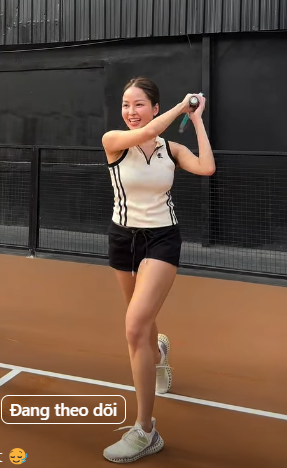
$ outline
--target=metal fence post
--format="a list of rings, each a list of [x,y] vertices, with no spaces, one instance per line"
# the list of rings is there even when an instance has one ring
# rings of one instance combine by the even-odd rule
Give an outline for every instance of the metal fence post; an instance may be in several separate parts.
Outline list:
[[[210,100],[211,96],[211,40],[210,36],[203,36],[202,41],[202,89],[207,101],[205,110],[203,114],[203,119],[207,133],[210,139],[210,116],[211,114],[210,110],[211,104]],[[210,176],[203,176],[201,179],[201,193],[202,197],[201,201],[202,223],[202,246],[207,248],[210,244]]]
[[[30,201],[29,228],[29,251],[30,257],[35,257],[38,245],[39,231],[39,193],[40,175],[41,159],[40,148],[34,146],[32,150],[31,167],[31,178]]]

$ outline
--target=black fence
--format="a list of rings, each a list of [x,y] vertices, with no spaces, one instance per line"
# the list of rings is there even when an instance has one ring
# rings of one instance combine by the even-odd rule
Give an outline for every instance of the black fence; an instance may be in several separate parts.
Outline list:
[[[176,171],[173,195],[177,216],[180,223],[183,242],[181,257],[181,266],[241,272],[287,278],[287,153],[240,153],[215,151],[217,171],[212,177],[199,177],[180,170]],[[25,147],[2,147],[0,149],[0,242],[0,246],[25,249],[33,256],[40,252],[65,253],[106,258],[108,250],[107,230],[112,216],[113,194],[105,154],[101,148]]]

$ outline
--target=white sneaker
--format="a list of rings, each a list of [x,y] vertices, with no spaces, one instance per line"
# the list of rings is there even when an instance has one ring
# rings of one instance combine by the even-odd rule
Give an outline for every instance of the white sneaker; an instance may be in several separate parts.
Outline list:
[[[115,463],[126,463],[133,462],[145,456],[157,453],[164,447],[164,442],[163,440],[155,428],[156,419],[152,418],[153,429],[150,433],[146,433],[137,421],[134,426],[127,426],[117,429],[118,430],[129,429],[118,442],[106,448],[103,453],[104,457],[108,460]]]
[[[156,393],[160,393],[160,394],[168,392],[170,390],[172,383],[172,373],[168,362],[168,358],[170,349],[170,343],[167,336],[159,333],[158,338],[158,346],[160,350],[162,357],[160,363],[156,367]]]

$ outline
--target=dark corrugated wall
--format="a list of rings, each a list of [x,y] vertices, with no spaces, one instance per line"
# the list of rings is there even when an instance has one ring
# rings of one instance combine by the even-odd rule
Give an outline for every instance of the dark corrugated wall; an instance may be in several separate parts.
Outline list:
[[[158,36],[174,36],[178,35],[228,32],[278,30],[287,29],[287,0],[0,0],[0,45],[51,43],[123,38]]]

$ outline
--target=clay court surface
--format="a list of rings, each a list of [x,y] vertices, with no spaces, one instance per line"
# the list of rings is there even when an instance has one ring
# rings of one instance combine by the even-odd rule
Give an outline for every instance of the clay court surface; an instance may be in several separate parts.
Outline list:
[[[178,274],[172,290],[160,314],[158,321],[160,331],[169,335],[171,343],[171,362],[174,380],[171,394],[156,397],[154,415],[157,420],[157,427],[165,442],[165,448],[159,453],[136,462],[133,466],[191,468],[287,468],[287,342],[286,338],[287,322],[287,288],[279,286],[200,277]],[[37,259],[8,255],[0,255],[1,316],[0,345],[0,397],[7,395],[83,395],[72,400],[76,406],[86,406],[90,395],[121,395],[126,398],[127,410],[125,422],[119,425],[50,425],[44,424],[26,425],[0,423],[0,459],[6,467],[10,466],[9,453],[12,448],[22,448],[28,455],[25,467],[93,467],[98,468],[113,466],[102,457],[103,449],[120,438],[123,432],[113,432],[118,426],[133,425],[136,415],[136,403],[124,330],[125,305],[111,269],[105,266],[46,259]],[[26,404],[33,405],[33,397],[21,397]]]

